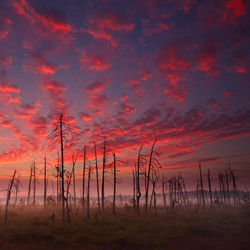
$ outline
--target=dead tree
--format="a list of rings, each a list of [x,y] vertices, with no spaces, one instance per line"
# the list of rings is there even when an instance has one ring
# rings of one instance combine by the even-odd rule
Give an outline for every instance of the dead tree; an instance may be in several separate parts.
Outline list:
[[[162,179],[162,187],[163,201],[164,207],[166,210],[167,206],[166,198],[165,187],[165,178],[163,174]]]
[[[205,198],[204,194],[203,181],[201,168],[201,164],[199,163],[200,178],[200,183],[202,198],[202,202],[203,212],[205,212]]]
[[[229,175],[227,169],[225,171],[226,182],[227,194],[227,195],[229,206],[231,204],[230,200],[230,196],[229,183]]]
[[[133,177],[133,201],[132,199],[133,204],[133,208],[135,208],[135,203],[136,189],[136,174],[134,169],[132,173]]]
[[[35,207],[36,199],[36,169],[35,160],[33,163],[33,204]]]
[[[107,147],[106,142],[104,137],[103,148],[103,159],[102,174],[102,198],[101,196],[102,200],[102,210],[104,210],[105,198],[105,189],[104,191],[105,185],[105,181],[106,165],[106,161]]]
[[[70,174],[69,173],[67,170],[66,172],[68,175],[67,189],[65,201],[66,201],[66,205],[67,219],[68,223],[70,223],[70,213],[69,213],[70,211],[69,206],[70,190],[71,183],[72,177],[74,172],[77,159],[77,155],[75,158],[74,155],[72,155],[72,170]]]
[[[117,182],[116,173],[116,157],[114,152],[113,154],[114,161],[113,163],[114,169],[113,167],[114,174],[113,172],[114,178],[114,183],[113,187],[114,185],[113,196],[113,208],[112,213],[115,214],[115,210],[116,206],[115,208],[116,203],[115,205],[116,199],[116,186]]]
[[[27,205],[29,205],[31,191],[31,187],[32,177],[33,170],[33,166],[32,164],[30,171],[29,185],[28,192],[27,201]]]
[[[158,156],[159,156],[158,152],[154,151],[154,147],[156,143],[157,139],[158,138],[156,138],[153,144],[151,149],[149,161],[147,175],[146,189],[145,194],[145,200],[146,198],[145,205],[145,211],[147,215],[148,209],[148,194],[149,190],[150,180],[151,171],[158,171],[161,166],[159,162],[154,156],[155,153],[157,157]]]
[[[95,164],[96,174],[96,178],[97,194],[98,208],[98,212],[100,215],[100,203],[99,188],[99,183],[98,168],[97,156],[96,145],[94,141],[95,160]]]
[[[82,188],[82,196],[83,204],[83,208],[85,208],[85,178],[86,162],[86,144],[84,147],[84,152],[83,167],[83,173]]]
[[[15,207],[17,204],[17,199],[19,190],[20,176],[21,175],[18,175],[17,182],[15,186],[16,190],[15,191]]]
[[[46,206],[47,192],[47,168],[46,155],[44,158],[44,207]]]
[[[152,205],[153,201],[154,203],[155,214],[157,214],[156,199],[156,192],[155,194],[156,184],[158,179],[157,172],[152,172],[151,175],[152,175],[151,179],[152,185],[152,192],[150,201],[150,205],[149,212],[151,212]]]
[[[70,127],[66,124],[66,120],[62,113],[61,114],[55,125],[55,127],[51,134],[54,134],[54,139],[56,139],[55,143],[56,142],[60,143],[61,161],[61,169],[58,170],[60,170],[61,186],[61,191],[62,211],[62,219],[64,222],[65,218],[65,179],[64,174],[65,176],[64,159],[64,151],[65,145],[67,141],[67,137],[68,133],[71,133],[72,134]]]
[[[135,172],[136,174],[136,199],[137,205],[136,203],[137,211],[138,215],[140,212],[140,200],[141,196],[140,183],[140,175],[143,174],[143,163],[147,162],[146,161],[146,159],[142,156],[141,152],[142,150],[142,146],[141,146],[138,153],[137,164],[136,168],[137,168]]]
[[[208,185],[209,189],[210,201],[210,207],[212,211],[213,209],[213,202],[212,195],[211,184],[210,171],[208,168]]]
[[[91,166],[89,163],[88,175],[88,179],[87,194],[87,216],[89,220],[90,217],[90,189],[91,173],[92,169],[91,171]]]
[[[13,184],[14,186],[15,184],[15,180],[16,170],[15,170],[11,180],[10,181],[7,191],[7,197],[6,202],[5,213],[4,222],[7,223],[8,217],[8,208],[11,195],[12,191]]]
[[[233,184],[234,201],[234,204],[241,204],[240,199],[238,192],[238,190],[236,184],[236,179],[234,171],[231,169],[231,166],[230,167],[230,169],[229,169]]]

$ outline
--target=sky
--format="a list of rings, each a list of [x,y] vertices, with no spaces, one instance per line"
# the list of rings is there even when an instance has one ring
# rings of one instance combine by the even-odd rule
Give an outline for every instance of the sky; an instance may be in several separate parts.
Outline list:
[[[123,181],[120,185],[122,191],[132,192],[129,184],[139,148],[143,144],[143,154],[147,158],[153,141],[157,138],[156,148],[162,168],[159,172],[167,177],[182,172],[191,187],[196,182],[198,175],[198,163],[201,162],[205,177],[207,169],[211,169],[215,184],[218,173],[230,165],[235,169],[243,189],[250,180],[250,149],[249,32],[249,2],[242,0],[201,1],[195,0],[129,0],[125,1],[109,0],[82,1],[78,0],[0,0],[0,187],[5,188],[15,168],[23,179],[24,192],[31,164],[35,159],[38,170],[42,176],[43,159],[46,154],[49,164],[49,178],[53,181],[54,167],[57,161],[57,153],[60,146],[53,131],[60,114],[64,115],[66,124],[70,127],[65,153],[67,168],[70,172],[72,154],[78,155],[76,173],[80,183],[84,145],[87,145],[87,157],[91,164],[93,157],[93,141],[97,144],[98,163],[101,169],[102,142],[105,137],[108,145],[108,162],[112,164],[112,154],[116,152],[120,177]],[[108,178],[112,179],[112,174],[108,173]]]

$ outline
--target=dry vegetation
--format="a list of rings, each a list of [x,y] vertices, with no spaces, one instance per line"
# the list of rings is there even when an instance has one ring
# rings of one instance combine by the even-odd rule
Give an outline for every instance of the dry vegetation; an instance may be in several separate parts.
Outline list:
[[[1,222],[0,227],[0,249],[204,249],[250,249],[250,216],[243,208],[218,208],[211,212],[203,213],[194,208],[188,208],[184,210],[177,209],[168,216],[164,208],[158,208],[158,214],[138,215],[132,206],[128,206],[121,208],[116,208],[116,214],[112,216],[112,211],[111,207],[106,209],[99,217],[96,209],[91,210],[92,216],[88,220],[86,212],[81,211],[77,214],[72,215],[71,223],[61,222],[61,210],[36,206],[36,208],[11,208],[9,212],[9,219],[7,224]],[[55,213],[55,220],[54,222],[47,216]],[[1,215],[3,211],[1,207]]]

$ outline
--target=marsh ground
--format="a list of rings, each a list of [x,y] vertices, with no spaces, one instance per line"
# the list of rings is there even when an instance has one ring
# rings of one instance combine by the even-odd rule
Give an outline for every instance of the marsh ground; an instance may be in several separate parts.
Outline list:
[[[204,214],[196,209],[189,209],[176,211],[167,217],[164,209],[158,209],[158,215],[152,214],[147,216],[143,215],[137,215],[131,207],[117,209],[117,213],[113,216],[108,208],[103,215],[97,216],[96,211],[92,210],[89,221],[80,209],[77,216],[73,211],[71,217],[71,223],[61,222],[61,212],[51,208],[44,210],[42,207],[18,209],[10,208],[9,219],[5,225],[3,222],[3,206],[1,210],[0,235],[0,249],[89,249],[167,249],[172,250],[177,249],[208,250],[212,249],[245,250],[250,249],[250,216],[241,209],[231,208],[218,209],[212,213],[208,211]],[[54,223],[46,218],[54,212],[56,214]]]

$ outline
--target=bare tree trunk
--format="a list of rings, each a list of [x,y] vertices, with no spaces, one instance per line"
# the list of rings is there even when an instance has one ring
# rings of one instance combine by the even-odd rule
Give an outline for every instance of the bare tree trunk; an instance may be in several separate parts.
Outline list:
[[[220,195],[221,201],[223,204],[223,197],[222,188],[221,177],[221,173],[219,173],[219,181]]]
[[[74,206],[76,206],[76,187],[75,172],[75,168],[74,166],[73,173],[73,188],[74,202]]]
[[[166,200],[165,187],[165,179],[163,174],[162,179],[162,186],[163,200],[164,207],[166,210],[167,206]]]
[[[88,178],[88,182],[87,197],[87,216],[89,220],[90,217],[90,183],[91,171],[91,167],[89,164]]]
[[[106,160],[106,143],[104,138],[103,151],[103,162],[102,177],[102,210],[104,210],[105,196],[104,187],[105,189],[105,176]]]
[[[15,207],[17,204],[17,200],[19,189],[19,185],[20,175],[18,175],[18,177],[16,185],[16,189],[15,194],[16,194],[15,199]]]
[[[33,172],[33,204],[35,207],[36,199],[36,169],[35,160],[34,162],[33,165],[34,163]]]
[[[240,200],[236,184],[236,179],[233,171],[231,170],[230,169],[232,179],[233,181],[233,187],[235,199],[235,201],[239,203],[240,205]],[[237,201],[236,199],[237,197]]]
[[[115,204],[116,198],[116,185],[117,181],[116,176],[116,160],[115,153],[113,154],[114,160],[114,184],[113,199],[113,209],[112,213],[115,214],[115,209],[116,209],[115,205],[117,204]]]
[[[135,178],[136,174],[134,169],[132,173],[133,173],[133,208],[135,208],[135,197],[136,193],[135,195],[136,191],[136,176]]]
[[[157,214],[157,210],[156,197],[155,188],[157,179],[156,181],[155,179],[155,183],[153,185],[153,190],[154,202],[154,206],[155,214]]]
[[[136,180],[136,188],[137,192],[135,193],[137,193],[136,197],[137,201],[137,212],[139,215],[140,211],[140,199],[141,195],[140,188],[140,170],[141,154],[142,146],[141,146],[138,154],[137,169],[136,175],[137,173]]]
[[[204,193],[203,184],[202,173],[201,168],[201,164],[199,163],[200,178],[200,183],[202,195],[202,200],[203,212],[205,212],[205,200]]]
[[[63,116],[61,113],[60,120],[60,136],[61,152],[61,164],[62,168],[61,173],[61,191],[62,207],[62,219],[64,222],[65,218],[65,208],[64,185],[64,149],[63,132]]]
[[[46,164],[46,155],[44,158],[44,208],[46,206],[47,192],[47,179],[46,181],[47,177],[46,175],[47,175],[46,171],[47,173]]]
[[[33,166],[32,164],[30,171],[29,186],[28,191],[27,202],[27,206],[29,204],[31,191],[31,186],[32,178],[33,170]]]
[[[213,202],[212,197],[211,184],[210,171],[208,168],[208,184],[209,188],[210,202],[210,207],[212,211],[213,209]]]
[[[225,186],[224,181],[224,177],[222,173],[221,174],[221,179],[223,194],[223,196],[225,204],[227,203],[226,199]]]
[[[83,174],[82,189],[82,194],[83,204],[83,208],[85,208],[85,177],[86,161],[86,144],[84,147],[84,154],[83,169]]]
[[[7,223],[8,217],[8,208],[10,197],[11,197],[12,187],[14,183],[16,172],[16,170],[15,170],[11,181],[9,185],[9,187],[7,193],[7,198],[6,202],[5,215],[4,222]]]
[[[231,204],[230,199],[230,195],[229,184],[228,173],[226,169],[225,172],[226,178],[227,192],[228,200],[229,206]]]
[[[145,207],[145,211],[147,215],[148,210],[147,212],[148,208],[148,194],[150,181],[151,167],[153,152],[155,144],[157,140],[156,138],[152,146],[150,156],[148,168],[147,179],[146,189],[145,200],[146,198]]]
[[[96,145],[94,141],[95,158],[96,174],[96,180],[97,192],[98,208],[98,212],[100,215],[100,203],[99,188],[99,182],[98,171],[98,167],[97,156]]]

